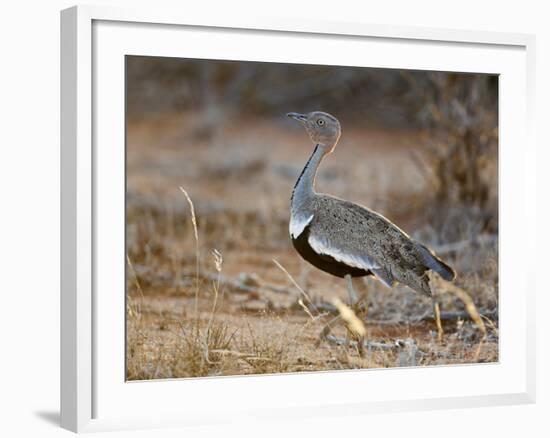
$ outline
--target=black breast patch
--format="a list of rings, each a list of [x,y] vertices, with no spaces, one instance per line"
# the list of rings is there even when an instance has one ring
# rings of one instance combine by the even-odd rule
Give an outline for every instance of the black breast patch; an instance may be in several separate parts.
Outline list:
[[[309,244],[308,239],[310,230],[309,224],[297,238],[292,238],[292,242],[295,249],[303,258],[314,266],[323,271],[338,277],[343,278],[348,274],[353,277],[360,277],[374,274],[371,271],[350,266],[342,262],[338,261],[332,257],[324,254],[318,254]]]

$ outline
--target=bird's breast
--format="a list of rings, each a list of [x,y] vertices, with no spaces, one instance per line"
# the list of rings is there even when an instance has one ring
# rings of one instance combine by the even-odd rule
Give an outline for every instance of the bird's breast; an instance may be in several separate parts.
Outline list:
[[[303,232],[306,227],[310,224],[313,219],[314,215],[313,213],[291,213],[289,225],[289,231],[291,238],[295,239],[299,237]]]

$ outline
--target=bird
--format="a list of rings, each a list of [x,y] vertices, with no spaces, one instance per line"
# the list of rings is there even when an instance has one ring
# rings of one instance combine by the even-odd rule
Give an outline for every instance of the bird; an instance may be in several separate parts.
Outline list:
[[[305,129],[314,145],[313,151],[297,180],[292,191],[290,206],[289,234],[294,247],[301,257],[321,271],[346,280],[350,303],[357,299],[353,284],[355,279],[363,277],[373,277],[389,288],[400,283],[432,299],[439,340],[443,336],[438,303],[431,289],[428,272],[433,271],[446,281],[453,281],[457,275],[454,269],[444,262],[429,248],[414,239],[383,215],[362,205],[327,194],[315,192],[315,181],[317,173],[323,159],[334,152],[341,135],[341,126],[339,120],[328,112],[314,111],[304,114],[291,112],[286,115],[299,122]]]

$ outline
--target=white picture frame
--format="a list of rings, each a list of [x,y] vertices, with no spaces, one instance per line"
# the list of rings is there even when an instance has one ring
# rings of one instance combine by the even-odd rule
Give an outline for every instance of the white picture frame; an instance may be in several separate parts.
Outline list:
[[[535,148],[532,125],[534,104],[534,36],[528,35],[347,23],[249,17],[228,21],[224,17],[191,15],[175,11],[122,9],[79,5],[61,12],[61,426],[74,432],[216,423],[250,419],[299,418],[320,415],[361,415],[366,413],[530,403],[535,401],[534,270],[526,260],[513,259],[514,249],[535,245],[534,191]],[[124,208],[124,158],[120,148],[124,133],[123,112],[124,76],[120,74],[125,54],[275,61],[486,72],[500,74],[500,201],[501,360],[496,364],[384,370],[374,370],[125,383],[122,363],[124,334],[124,287],[120,288],[124,235],[120,215]],[[309,38],[335,45],[332,59],[312,49],[305,61],[299,50],[291,51],[290,40],[306,42]],[[339,389],[368,384],[369,391],[344,392]],[[512,231],[521,223],[528,225],[520,237]],[[371,57],[366,60],[356,53],[366,47]],[[192,48],[181,43],[192,38]],[[191,404],[181,394],[193,395]],[[218,51],[223,41],[229,45]],[[269,43],[270,51],[260,50]]]

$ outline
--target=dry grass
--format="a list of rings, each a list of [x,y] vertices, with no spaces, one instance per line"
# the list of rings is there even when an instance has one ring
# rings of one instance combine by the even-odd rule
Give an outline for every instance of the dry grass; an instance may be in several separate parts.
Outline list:
[[[422,211],[426,181],[410,159],[409,151],[422,145],[422,133],[348,128],[335,154],[323,165],[317,188],[365,204],[386,214],[423,242],[441,249],[442,257],[459,271],[456,287],[439,284],[445,332],[443,343],[438,343],[431,315],[431,301],[402,286],[389,290],[373,280],[366,281],[369,292],[367,319],[359,321],[365,332],[353,337],[343,324],[334,324],[331,341],[319,341],[319,334],[328,321],[339,315],[335,306],[347,301],[345,282],[309,267],[294,251],[288,239],[288,199],[295,179],[310,151],[302,131],[288,132],[285,125],[255,120],[245,127],[229,123],[221,127],[223,141],[188,139],[193,121],[178,114],[167,114],[160,118],[128,123],[127,253],[128,257],[127,376],[129,380],[407,366],[419,366],[498,361],[498,265],[497,240],[481,233],[475,216],[447,210],[437,213],[437,225],[430,223]],[[367,342],[362,353],[356,341],[363,335]],[[348,318],[361,317],[361,308]]]

